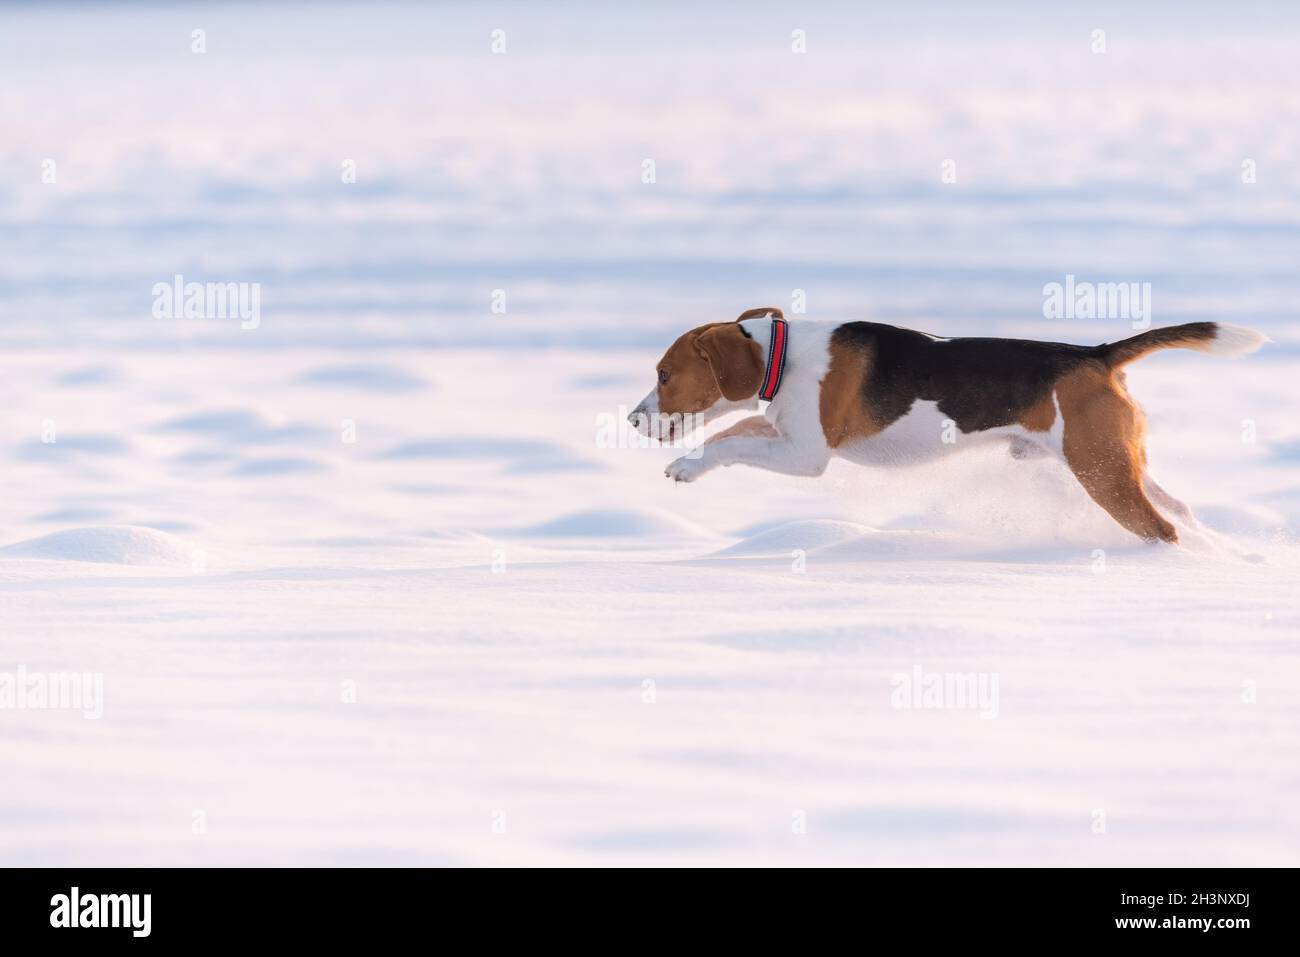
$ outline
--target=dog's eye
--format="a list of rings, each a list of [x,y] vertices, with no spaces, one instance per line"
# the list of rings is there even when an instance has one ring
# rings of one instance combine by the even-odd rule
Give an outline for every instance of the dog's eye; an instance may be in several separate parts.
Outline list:
[[[666,384],[669,378],[669,373],[667,369],[660,369],[658,375],[658,380],[660,385]]]

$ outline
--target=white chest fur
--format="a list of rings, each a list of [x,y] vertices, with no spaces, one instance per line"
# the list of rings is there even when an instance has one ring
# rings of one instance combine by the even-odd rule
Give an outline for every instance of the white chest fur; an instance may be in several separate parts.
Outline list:
[[[779,391],[764,414],[787,440],[802,446],[825,446],[825,439],[820,419],[820,388],[830,364],[830,338],[836,327],[834,323],[818,322],[807,320],[789,320],[786,366]],[[766,366],[770,344],[771,321],[767,319],[746,320],[741,326],[762,346],[762,363]]]

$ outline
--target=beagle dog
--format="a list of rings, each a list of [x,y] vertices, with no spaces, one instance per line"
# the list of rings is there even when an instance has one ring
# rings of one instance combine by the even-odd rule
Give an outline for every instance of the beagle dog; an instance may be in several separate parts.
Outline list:
[[[1154,506],[1191,521],[1191,512],[1147,475],[1143,413],[1125,389],[1124,365],[1157,349],[1180,347],[1228,357],[1250,353],[1269,340],[1260,333],[1209,321],[1153,329],[1117,342],[1095,346],[996,338],[945,338],[873,322],[828,323],[786,319],[778,307],[746,310],[735,322],[707,324],[686,332],[671,345],[657,365],[658,383],[628,417],[641,434],[668,441],[733,410],[757,410],[761,399],[769,402],[765,414],[746,418],[669,464],[664,474],[678,482],[692,482],[717,467],[743,464],[791,475],[819,476],[833,455],[867,465],[913,465],[987,442],[1003,442],[1015,458],[1051,453],[1064,461],[1090,496],[1122,526],[1147,541],[1177,542],[1177,530]]]

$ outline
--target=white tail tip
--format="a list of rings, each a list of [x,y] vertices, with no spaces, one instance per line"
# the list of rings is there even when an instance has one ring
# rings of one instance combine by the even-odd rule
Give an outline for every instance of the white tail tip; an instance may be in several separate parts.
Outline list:
[[[1255,351],[1265,344],[1272,341],[1269,337],[1257,331],[1238,326],[1216,323],[1215,339],[1204,342],[1202,351],[1215,355],[1231,357],[1246,355]]]

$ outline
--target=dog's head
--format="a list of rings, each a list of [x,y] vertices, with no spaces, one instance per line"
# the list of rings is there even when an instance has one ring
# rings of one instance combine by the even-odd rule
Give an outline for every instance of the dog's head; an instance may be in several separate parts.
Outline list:
[[[629,421],[643,434],[665,441],[686,433],[694,422],[707,422],[729,411],[755,408],[763,374],[761,345],[749,335],[741,324],[745,320],[767,315],[783,316],[780,309],[767,307],[745,311],[735,322],[707,324],[686,332],[671,345],[657,364],[657,384],[629,415]]]

